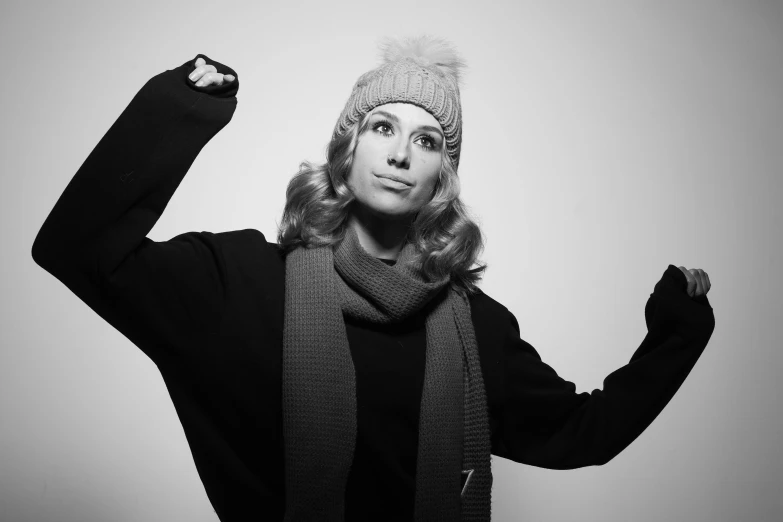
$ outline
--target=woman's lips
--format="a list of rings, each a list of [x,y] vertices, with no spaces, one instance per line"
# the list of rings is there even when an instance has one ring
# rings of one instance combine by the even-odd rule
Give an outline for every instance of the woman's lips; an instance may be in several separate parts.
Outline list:
[[[390,188],[398,189],[409,189],[412,187],[412,183],[406,181],[402,178],[398,176],[385,174],[377,174],[373,173],[380,181],[383,185]]]

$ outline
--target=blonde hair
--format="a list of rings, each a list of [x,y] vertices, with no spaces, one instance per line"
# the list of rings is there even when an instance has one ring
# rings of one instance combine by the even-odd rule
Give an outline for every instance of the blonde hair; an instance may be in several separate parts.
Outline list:
[[[298,171],[289,182],[286,192],[286,201],[278,234],[278,242],[287,252],[301,246],[307,248],[337,244],[343,239],[355,198],[346,181],[346,177],[350,171],[358,139],[368,129],[369,113],[343,133],[333,138],[328,146],[326,164],[316,164],[306,161],[301,163]],[[410,227],[406,240],[415,246],[416,254],[414,261],[425,279],[432,281],[450,277],[452,286],[474,294],[478,289],[476,285],[487,266],[477,260],[483,248],[483,238],[479,226],[471,220],[466,208],[459,198],[460,186],[456,171],[444,147],[442,151],[442,168],[431,199],[419,210]]]

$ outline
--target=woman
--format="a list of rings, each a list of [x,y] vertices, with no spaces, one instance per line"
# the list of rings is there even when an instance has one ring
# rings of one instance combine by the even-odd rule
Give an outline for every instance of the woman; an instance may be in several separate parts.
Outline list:
[[[705,347],[715,326],[707,294],[711,282],[704,271],[669,265],[644,308],[648,332],[628,364],[606,377],[603,390],[578,394],[520,336],[515,316],[475,287],[484,267],[476,263],[482,237],[459,203],[458,168],[461,144],[460,59],[443,40],[422,38],[385,44],[383,64],[359,78],[336,124],[324,166],[305,163],[289,185],[278,243],[269,243],[259,231],[189,232],[160,243],[146,237],[203,146],[232,119],[239,82],[236,71],[203,55],[154,77],[142,88],[78,170],[43,225],[33,245],[33,258],[157,363],[175,405],[208,496],[221,520],[490,520],[491,454],[532,465],[562,470],[604,464],[630,444],[650,424],[679,388]]]

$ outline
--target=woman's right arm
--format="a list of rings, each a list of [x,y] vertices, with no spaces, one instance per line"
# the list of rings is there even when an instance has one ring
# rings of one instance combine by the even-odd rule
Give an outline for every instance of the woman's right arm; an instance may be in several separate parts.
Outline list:
[[[125,335],[155,361],[164,355],[172,355],[174,341],[190,334],[200,335],[215,325],[222,306],[222,261],[216,235],[208,232],[182,234],[164,242],[155,242],[146,237],[161,215],[173,194],[202,148],[230,121],[237,105],[238,77],[232,69],[199,54],[196,58],[152,78],[143,86],[76,172],[38,232],[32,247],[32,256],[36,263],[57,278],[97,313]],[[188,78],[199,56],[216,67],[218,72],[233,75],[234,81],[199,88]]]

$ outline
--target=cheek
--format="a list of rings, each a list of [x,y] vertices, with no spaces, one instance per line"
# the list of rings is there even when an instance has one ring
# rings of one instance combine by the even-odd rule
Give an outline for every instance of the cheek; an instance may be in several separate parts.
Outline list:
[[[354,181],[358,183],[367,171],[371,170],[373,159],[377,154],[370,140],[363,139],[359,141],[353,155],[351,168],[349,172],[349,178],[356,178]]]
[[[437,184],[439,178],[442,162],[438,161],[431,164],[425,164],[423,169],[424,173],[422,177],[424,181],[421,185],[423,194],[422,197],[430,198],[433,195],[434,189]]]
[[[377,159],[379,157],[384,157],[383,151],[386,145],[382,138],[371,135],[365,135],[360,137],[354,152],[354,160],[367,163]]]
[[[352,159],[351,166],[345,178],[346,183],[352,188],[361,182],[361,174],[365,168],[362,154],[359,154],[358,147]]]

